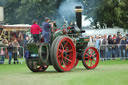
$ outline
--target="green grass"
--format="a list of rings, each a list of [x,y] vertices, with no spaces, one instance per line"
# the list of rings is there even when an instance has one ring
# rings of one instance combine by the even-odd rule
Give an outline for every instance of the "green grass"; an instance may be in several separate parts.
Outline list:
[[[8,65],[9,64],[0,65],[0,85],[127,85],[128,83],[128,60],[121,61],[118,59],[119,60],[114,60],[104,61],[103,63],[101,60],[97,68],[93,70],[86,70],[80,61],[79,65],[75,68],[71,70],[73,71],[67,72],[62,73],[56,72],[52,66],[49,67],[46,72],[36,73],[31,72],[27,67],[25,63],[17,65],[12,65],[14,64]]]

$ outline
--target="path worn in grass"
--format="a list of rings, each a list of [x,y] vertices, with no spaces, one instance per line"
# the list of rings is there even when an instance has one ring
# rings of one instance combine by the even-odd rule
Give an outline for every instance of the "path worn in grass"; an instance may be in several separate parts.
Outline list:
[[[54,70],[52,66],[50,66],[46,72],[38,73],[34,73],[29,70],[28,69],[25,64],[13,65],[0,65],[0,85],[127,85],[128,83],[128,59],[127,61],[123,61],[118,60],[114,61],[109,61],[101,62],[97,68],[93,70],[86,70],[81,63],[74,69],[73,70],[69,72],[59,73]]]

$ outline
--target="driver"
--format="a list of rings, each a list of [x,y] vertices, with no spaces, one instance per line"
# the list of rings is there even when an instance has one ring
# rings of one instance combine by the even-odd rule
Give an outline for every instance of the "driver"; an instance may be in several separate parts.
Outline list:
[[[53,27],[53,23],[49,23],[50,20],[47,16],[45,19],[45,22],[42,23],[42,30],[43,30],[42,34],[44,38],[44,42],[47,43],[49,43],[50,39],[50,28]]]

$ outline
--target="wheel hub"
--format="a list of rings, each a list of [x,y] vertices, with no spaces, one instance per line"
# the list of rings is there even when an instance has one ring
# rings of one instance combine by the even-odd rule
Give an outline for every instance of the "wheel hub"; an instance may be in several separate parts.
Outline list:
[[[65,57],[69,54],[65,51],[62,52],[63,57]]]
[[[91,56],[91,59],[93,59],[93,56]]]

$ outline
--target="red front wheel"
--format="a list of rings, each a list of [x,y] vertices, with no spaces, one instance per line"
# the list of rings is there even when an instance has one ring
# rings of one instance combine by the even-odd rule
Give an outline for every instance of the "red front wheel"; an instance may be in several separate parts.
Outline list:
[[[51,57],[52,59],[51,60],[54,67],[58,72],[70,71],[73,67],[75,63],[76,59],[76,51],[75,46],[71,39],[68,37],[62,36],[55,40],[56,43],[52,44],[52,49],[54,49],[50,51],[52,51],[51,54],[52,56]]]
[[[99,54],[97,49],[93,47],[89,47],[85,49],[82,56],[82,62],[86,69],[92,69],[96,68],[99,62]]]

